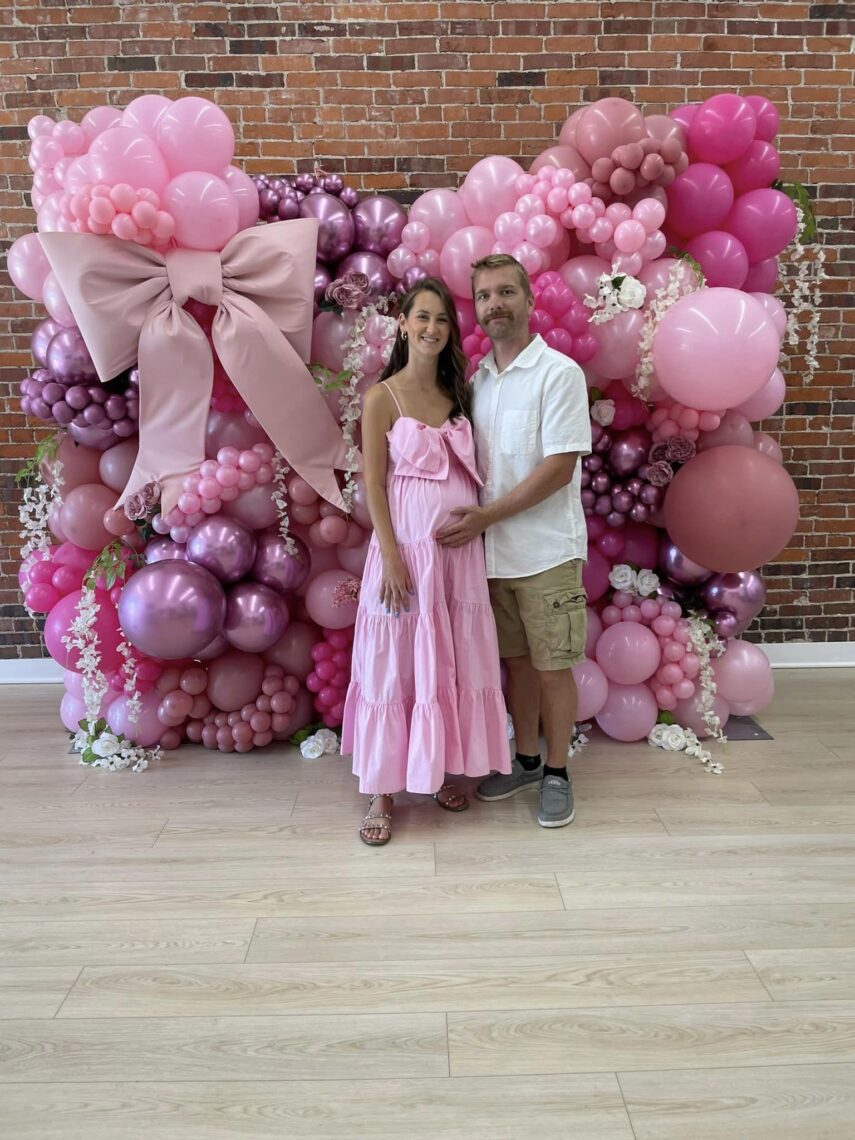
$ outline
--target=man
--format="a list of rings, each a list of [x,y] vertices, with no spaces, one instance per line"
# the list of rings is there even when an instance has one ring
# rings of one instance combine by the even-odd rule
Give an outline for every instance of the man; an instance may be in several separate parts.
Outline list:
[[[507,668],[509,708],[515,728],[516,752],[510,775],[493,774],[481,783],[476,794],[484,801],[502,800],[540,782],[539,824],[550,828],[568,825],[575,815],[572,783],[566,767],[577,703],[571,667],[584,659],[586,616],[582,571],[588,539],[580,497],[579,455],[591,451],[591,437],[586,386],[581,367],[530,333],[528,321],[534,302],[527,273],[512,256],[501,254],[486,257],[473,264],[473,291],[477,319],[493,345],[473,379],[473,417],[479,462],[484,482],[480,505],[452,511],[456,519],[437,534],[438,541],[451,547],[465,544],[485,532],[487,571],[501,654]],[[543,724],[547,748],[546,766],[539,753],[539,719]]]

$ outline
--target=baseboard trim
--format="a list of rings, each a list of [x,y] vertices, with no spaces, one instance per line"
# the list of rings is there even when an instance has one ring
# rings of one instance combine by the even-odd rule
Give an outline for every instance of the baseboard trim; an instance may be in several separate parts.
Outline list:
[[[50,658],[22,658],[0,660],[0,684],[47,684],[62,683],[63,675],[63,668]]]

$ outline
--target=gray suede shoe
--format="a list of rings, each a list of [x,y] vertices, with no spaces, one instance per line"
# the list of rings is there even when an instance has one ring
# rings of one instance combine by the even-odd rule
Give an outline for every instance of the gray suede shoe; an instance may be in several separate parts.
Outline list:
[[[528,771],[514,757],[510,774],[496,773],[489,776],[478,785],[475,794],[478,799],[486,802],[497,801],[512,797],[521,791],[539,782],[542,774],[542,764],[532,771]]]
[[[547,828],[556,828],[566,826],[572,822],[575,814],[572,781],[551,775],[544,778],[541,784],[538,821],[541,826]]]

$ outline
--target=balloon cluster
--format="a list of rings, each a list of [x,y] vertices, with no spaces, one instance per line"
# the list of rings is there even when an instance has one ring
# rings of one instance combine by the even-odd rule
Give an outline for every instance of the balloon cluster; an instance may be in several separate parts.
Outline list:
[[[137,189],[126,183],[119,183],[113,186],[101,182],[91,186],[87,184],[72,193],[63,193],[56,204],[58,229],[67,229],[61,223],[72,217],[71,231],[77,232],[112,235],[120,239],[151,247],[161,252],[166,250],[175,231],[175,218],[160,207],[160,196],[151,189],[144,187]]]
[[[113,391],[96,383],[82,383],[77,379],[65,380],[48,368],[39,368],[20,382],[21,408],[25,415],[33,415],[41,421],[68,428],[73,438],[99,449],[109,447],[136,434],[139,406],[137,389],[131,384],[122,387],[120,391]],[[67,347],[66,333],[79,336],[76,329],[63,329],[52,341],[51,359],[56,360]],[[54,341],[62,342],[54,346]]]
[[[345,696],[350,677],[353,634],[352,628],[344,629],[323,629],[324,639],[316,644],[311,651],[315,669],[306,678],[306,687],[314,695],[314,707],[320,713],[325,725],[331,728],[338,727],[343,721]]]
[[[358,204],[361,196],[337,174],[315,174],[303,173],[292,178],[261,175],[252,175],[252,180],[258,192],[260,217],[261,222],[297,219],[300,215],[300,205],[307,194],[325,193],[338,198],[346,207],[351,208]]]
[[[778,127],[778,112],[765,97],[721,93],[699,104],[690,104],[673,111],[670,116],[685,130],[691,163],[668,187],[667,233],[671,243],[682,247],[700,264],[709,285],[772,292],[777,278],[777,257],[794,237],[797,223],[795,206],[788,196],[771,186],[780,173],[780,158],[773,143]]]
[[[264,668],[261,690],[255,699],[246,703],[238,710],[226,711],[213,709],[210,700],[206,699],[207,709],[202,712],[189,711],[185,729],[187,738],[194,743],[201,743],[207,748],[227,752],[247,753],[256,747],[264,747],[273,741],[286,739],[291,733],[292,718],[300,685],[296,677],[286,676],[282,665],[268,664]]]
[[[708,411],[699,411],[690,407],[686,407],[675,401],[658,404],[649,416],[646,425],[654,442],[665,441],[680,436],[693,441],[697,440],[701,432],[709,432],[719,427],[722,417],[719,413]]]

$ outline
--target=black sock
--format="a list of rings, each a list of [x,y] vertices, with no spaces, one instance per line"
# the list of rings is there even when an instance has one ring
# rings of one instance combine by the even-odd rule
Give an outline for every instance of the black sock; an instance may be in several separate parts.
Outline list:
[[[529,756],[516,752],[515,758],[522,766],[527,771],[535,771],[541,764],[541,758],[540,754]]]
[[[549,776],[559,777],[565,780],[569,780],[568,772],[566,766],[558,768],[547,766],[544,767],[543,773],[544,779]]]

